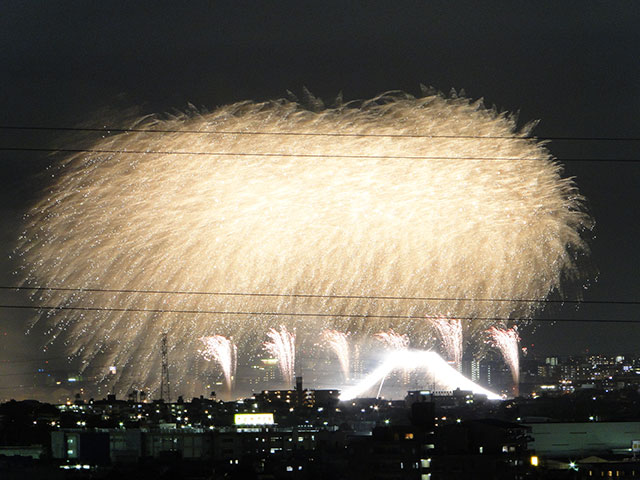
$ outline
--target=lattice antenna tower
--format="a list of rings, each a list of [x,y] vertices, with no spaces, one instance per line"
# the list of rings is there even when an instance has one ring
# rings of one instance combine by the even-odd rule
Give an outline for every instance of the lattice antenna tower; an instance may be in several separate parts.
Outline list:
[[[171,402],[170,391],[170,386],[168,364],[167,333],[163,333],[161,340],[161,353],[162,365],[161,378],[160,399],[169,403]]]

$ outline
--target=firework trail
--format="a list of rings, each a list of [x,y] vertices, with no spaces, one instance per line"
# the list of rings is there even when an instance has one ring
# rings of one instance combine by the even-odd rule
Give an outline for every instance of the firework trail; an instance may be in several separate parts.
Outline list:
[[[339,361],[343,375],[345,381],[349,379],[350,366],[348,334],[335,330],[326,330],[322,333],[325,339],[336,355]]]
[[[576,188],[542,144],[528,137],[533,125],[518,130],[514,118],[485,108],[480,102],[428,93],[422,99],[396,92],[367,100],[311,111],[293,101],[245,102],[222,107],[210,113],[193,112],[169,117],[145,117],[129,124],[133,128],[162,130],[167,133],[126,132],[89,143],[91,151],[62,158],[48,172],[55,181],[31,210],[16,253],[23,259],[22,277],[28,285],[126,290],[122,292],[38,292],[38,303],[59,307],[108,308],[112,311],[54,311],[45,318],[50,342],[60,338],[84,365],[99,362],[135,367],[135,379],[116,376],[124,391],[132,381],[159,386],[159,333],[182,339],[172,347],[172,366],[178,383],[190,373],[200,337],[207,335],[213,323],[220,334],[233,337],[247,352],[255,350],[266,330],[281,323],[298,330],[302,341],[329,327],[363,336],[389,328],[423,341],[432,337],[433,328],[424,317],[464,318],[464,338],[471,342],[495,322],[483,318],[527,319],[547,296],[575,273],[575,257],[586,250],[581,234],[591,225]],[[202,292],[312,294],[317,296],[206,295]],[[329,326],[309,317],[278,316],[290,312],[332,315]],[[396,298],[414,296],[445,299],[423,303]],[[397,297],[393,299],[356,298],[369,295]],[[165,310],[189,310],[189,314],[169,313]],[[164,291],[162,295],[145,293],[140,290]],[[499,299],[503,301],[474,301],[469,299]]]
[[[463,343],[462,322],[457,319],[435,318],[437,319],[430,319],[439,335],[443,346],[450,360],[455,364],[457,369],[460,370],[463,352]]]
[[[229,339],[220,335],[201,337],[201,340],[205,345],[205,349],[200,351],[203,357],[209,361],[213,359],[218,363],[223,372],[229,393],[231,392],[233,380],[237,365],[237,346]]]
[[[386,348],[393,350],[407,350],[409,346],[409,337],[405,334],[399,334],[393,331],[394,330],[390,330],[386,332],[380,332],[375,334],[375,338],[380,341],[384,343]]]
[[[265,349],[272,355],[277,358],[279,367],[284,381],[289,386],[293,385],[295,361],[295,334],[287,331],[286,326],[280,325],[280,332],[273,328],[268,331],[267,335],[271,340],[264,343]]]
[[[500,350],[504,359],[505,363],[509,366],[514,384],[514,393],[517,397],[519,388],[519,344],[520,338],[517,331],[517,327],[507,329],[503,329],[492,326],[489,330],[490,339],[494,346]]]

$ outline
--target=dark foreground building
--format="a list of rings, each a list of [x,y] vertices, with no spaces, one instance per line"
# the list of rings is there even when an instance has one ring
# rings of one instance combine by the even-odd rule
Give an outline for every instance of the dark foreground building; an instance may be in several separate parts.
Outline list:
[[[338,402],[337,391],[303,391],[299,388],[289,391],[268,391],[240,401],[226,402],[201,398],[173,403],[108,400],[70,403],[56,407],[36,402],[10,402],[0,406],[0,480],[89,478],[96,479],[240,479],[410,479],[421,480],[482,478],[503,479],[548,478],[640,478],[640,469],[632,445],[640,449],[640,421],[597,421],[577,422],[571,417],[552,419],[542,416],[520,418],[523,412],[548,412],[551,404],[565,404],[563,399],[519,399],[494,402],[467,392],[409,392],[406,401],[389,401],[375,398]],[[636,405],[634,396],[619,409],[626,414]],[[583,408],[567,411],[574,417]],[[591,394],[589,406],[597,402]]]

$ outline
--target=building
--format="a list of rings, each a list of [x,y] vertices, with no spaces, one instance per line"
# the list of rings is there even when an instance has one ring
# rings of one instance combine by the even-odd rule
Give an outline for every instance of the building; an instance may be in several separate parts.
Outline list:
[[[532,441],[531,446],[540,458],[578,458],[593,455],[610,455],[615,454],[630,455],[633,441],[640,440],[640,422],[594,422],[557,422],[531,423],[527,425],[531,430]]]
[[[531,454],[528,444],[530,440],[530,427],[521,424],[492,419],[483,419],[445,424],[437,429],[435,442],[437,446],[433,464],[433,479],[440,478],[449,480],[474,478],[515,479],[524,478],[530,469],[530,460]]]

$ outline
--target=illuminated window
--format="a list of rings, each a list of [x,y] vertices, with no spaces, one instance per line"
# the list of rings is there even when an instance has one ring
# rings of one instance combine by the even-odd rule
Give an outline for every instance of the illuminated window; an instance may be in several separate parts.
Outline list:
[[[405,434],[404,438],[407,439],[413,439],[414,437],[413,433],[405,433]]]

